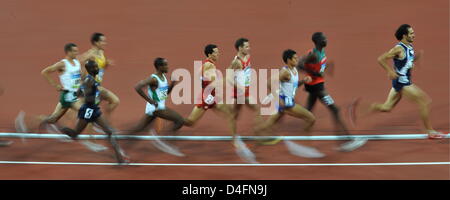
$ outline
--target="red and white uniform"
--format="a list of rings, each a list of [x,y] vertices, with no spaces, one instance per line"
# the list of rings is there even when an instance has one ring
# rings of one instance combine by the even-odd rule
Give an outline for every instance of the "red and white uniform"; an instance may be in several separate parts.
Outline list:
[[[201,70],[202,90],[202,92],[201,97],[202,101],[200,104],[196,104],[197,107],[202,108],[206,110],[215,106],[216,103],[215,98],[215,89],[214,89],[208,94],[209,93],[205,94],[204,92],[208,85],[212,83],[212,81],[204,76],[204,64],[209,62],[215,65],[216,64],[212,61],[208,59],[207,59],[203,62]]]
[[[245,97],[249,97],[249,89],[251,82],[251,68],[250,57],[249,55],[247,61],[242,60],[240,57],[236,56],[235,59],[238,59],[241,63],[242,66],[241,70],[237,70],[235,73],[235,78],[234,76],[237,85],[244,86],[245,86],[245,94],[239,94],[240,95],[245,95]],[[233,98],[237,98],[238,94],[238,90],[236,89],[239,89],[235,86],[232,94]]]

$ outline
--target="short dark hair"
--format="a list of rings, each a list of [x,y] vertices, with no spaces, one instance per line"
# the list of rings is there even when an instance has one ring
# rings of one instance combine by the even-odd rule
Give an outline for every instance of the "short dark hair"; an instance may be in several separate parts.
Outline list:
[[[166,64],[165,61],[166,59],[165,58],[157,57],[156,59],[155,57],[154,63],[154,67],[157,68],[161,66],[164,66]]]
[[[295,51],[291,49],[288,49],[284,51],[282,55],[282,56],[284,63],[288,64],[287,63],[288,60],[293,58],[293,57],[296,53]]]
[[[397,30],[395,33],[395,36],[398,41],[402,40],[403,39],[403,35],[407,35],[409,33],[408,30],[408,29],[412,27],[408,24],[402,24]]]
[[[100,41],[100,39],[103,35],[104,37],[104,34],[96,32],[92,34],[91,39],[91,44],[95,44],[93,43]]]
[[[89,60],[85,63],[85,67],[88,72],[94,68],[95,66],[99,66],[98,65],[95,61],[91,60]]]
[[[240,39],[236,40],[235,45],[234,45],[236,50],[239,50],[239,47],[241,47],[245,44],[243,43],[250,41],[246,38],[238,38]]]
[[[77,47],[77,45],[73,43],[69,43],[65,45],[64,48],[65,53],[66,53],[72,50],[73,47]]]
[[[217,45],[213,44],[210,44],[206,45],[204,49],[204,53],[207,57],[214,52],[214,49],[218,47]]]
[[[312,36],[312,40],[316,45],[319,41],[323,36],[323,32],[316,32],[315,33],[314,32]]]

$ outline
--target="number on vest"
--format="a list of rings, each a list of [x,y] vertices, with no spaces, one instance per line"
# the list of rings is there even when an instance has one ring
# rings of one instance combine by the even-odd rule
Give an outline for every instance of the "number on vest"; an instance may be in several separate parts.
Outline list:
[[[90,108],[87,108],[84,116],[85,119],[90,119],[92,116],[94,110]]]

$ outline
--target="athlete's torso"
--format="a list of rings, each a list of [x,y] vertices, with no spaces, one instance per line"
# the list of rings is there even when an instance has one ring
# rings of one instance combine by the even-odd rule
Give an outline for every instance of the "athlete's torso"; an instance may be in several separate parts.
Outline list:
[[[280,95],[289,97],[294,98],[296,93],[297,87],[298,87],[299,77],[297,69],[295,67],[291,69],[287,66],[284,66],[283,69],[288,71],[290,74],[290,80],[285,82],[280,82]]]
[[[306,63],[305,66],[307,69],[317,73],[323,72],[323,71],[326,67],[327,58],[324,49],[321,50],[323,51],[318,51],[316,48],[309,50],[308,53],[310,52],[314,53],[317,57],[318,59],[318,63],[310,64],[312,63]],[[324,82],[325,81],[323,77],[315,76],[309,73],[307,73],[312,79],[312,81],[308,83],[304,83],[308,85],[313,85]]]
[[[398,58],[393,58],[394,66],[395,70],[399,77],[398,78],[398,82],[403,83],[408,83],[412,80],[410,80],[411,72],[410,72],[414,64],[413,64],[415,53],[414,55],[414,50],[412,46],[405,45],[405,44],[401,42],[396,45],[402,47],[404,51],[404,56],[402,59]]]
[[[80,86],[81,78],[80,64],[78,60],[76,59],[72,59],[73,63],[66,59],[63,59],[62,62],[64,63],[65,67],[64,71],[59,75],[59,78],[64,90],[70,91],[74,92],[77,91]]]
[[[83,87],[81,88],[83,92],[85,95],[85,97],[90,96],[95,96],[95,100],[94,105],[98,105],[100,102],[100,89],[99,91],[98,87],[100,84],[96,81],[94,77],[89,74],[88,74],[85,79],[85,82],[89,80],[90,80],[94,81],[94,85],[92,87],[91,93],[87,94],[85,92],[85,88]]]
[[[95,61],[98,65],[99,69],[99,71],[96,77],[96,79],[100,84],[103,80],[103,78],[106,65],[106,58],[103,51],[100,51],[99,54],[95,54],[94,52],[94,57]]]
[[[235,59],[237,59],[241,62],[242,68],[239,70],[235,72],[235,79],[238,85],[244,85],[245,87],[249,87],[251,83],[251,67],[250,56],[248,56],[246,61],[245,61],[238,56],[235,56]]]
[[[151,77],[154,78],[158,81],[158,87],[154,90],[156,91],[152,91],[150,87],[148,89],[148,93],[149,97],[160,104],[160,103],[164,104],[166,99],[167,99],[169,87],[168,81],[165,75],[163,73],[163,79],[161,79],[158,75],[154,74],[152,74]]]

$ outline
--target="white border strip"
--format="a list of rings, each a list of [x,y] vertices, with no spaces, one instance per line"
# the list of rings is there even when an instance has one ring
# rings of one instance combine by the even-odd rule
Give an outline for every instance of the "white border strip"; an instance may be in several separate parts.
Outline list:
[[[245,140],[268,139],[272,139],[280,137],[285,140],[347,140],[353,138],[366,138],[370,140],[390,140],[413,139],[428,139],[428,134],[403,134],[391,135],[387,134],[385,135],[363,135],[341,136],[240,136],[241,139]],[[166,140],[182,140],[205,141],[228,141],[233,139],[232,136],[155,136],[133,135],[116,135],[116,139],[125,139],[148,140],[154,140],[158,138]],[[68,136],[61,134],[50,134],[28,133],[0,133],[0,137],[20,138],[41,139],[61,139],[68,138]],[[105,135],[91,135],[83,134],[78,136],[79,139],[105,139],[108,137]],[[450,134],[446,134],[446,138],[450,138]]]
[[[193,163],[191,164],[187,163],[183,164],[169,163],[130,163],[125,165],[136,166],[181,166],[185,167],[189,166],[198,167],[281,167],[312,166],[406,166],[429,165],[450,165],[450,162],[403,162],[399,163],[305,163],[301,164],[293,163],[278,163],[256,164],[238,164],[213,164]],[[98,166],[106,166],[119,165],[116,163],[102,163],[80,162],[41,162],[19,161],[0,161],[0,164],[18,164],[41,165],[75,165]]]

